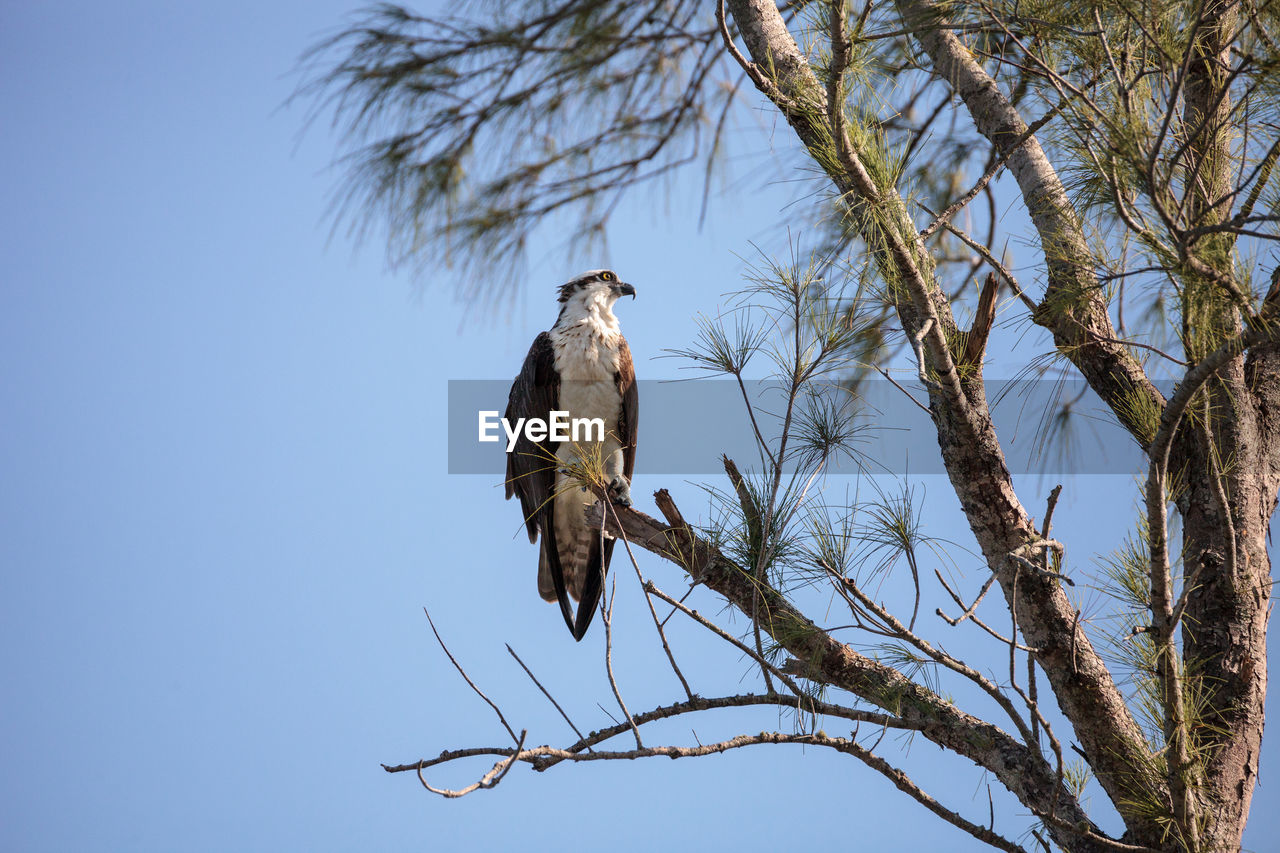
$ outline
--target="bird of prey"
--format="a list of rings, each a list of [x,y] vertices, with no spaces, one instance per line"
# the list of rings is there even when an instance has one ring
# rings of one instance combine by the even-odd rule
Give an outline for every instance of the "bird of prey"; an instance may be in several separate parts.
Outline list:
[[[537,588],[544,601],[558,601],[566,624],[577,641],[584,636],[596,610],[616,540],[589,526],[584,515],[597,499],[564,470],[580,458],[602,458],[609,496],[618,504],[630,506],[630,482],[634,467],[638,412],[638,396],[631,354],[612,307],[623,294],[635,297],[635,287],[622,281],[611,269],[584,272],[559,288],[560,315],[553,327],[537,336],[511,389],[505,417],[509,424],[534,417],[550,423],[552,411],[567,412],[571,419],[601,419],[604,430],[584,430],[577,441],[533,440],[522,430],[507,457],[506,497],[519,496],[530,543],[541,539]],[[575,618],[569,596],[579,602]]]

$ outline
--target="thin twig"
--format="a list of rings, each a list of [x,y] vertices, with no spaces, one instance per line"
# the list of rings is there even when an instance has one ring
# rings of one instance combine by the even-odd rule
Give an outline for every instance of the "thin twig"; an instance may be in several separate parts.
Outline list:
[[[663,625],[660,621],[647,590],[645,590],[645,599],[650,611],[653,622],[661,640],[662,646],[672,668],[689,699],[693,698],[694,694],[682,672],[677,664],[666,637]],[[646,582],[641,573],[625,533],[619,538],[623,543],[638,580],[643,590]],[[615,523],[621,531],[621,526],[611,501],[604,501],[605,505],[614,518]]]
[[[972,605],[958,618],[953,619],[938,607],[934,612],[954,628],[967,619],[973,621],[978,627],[1003,644],[1008,644],[1011,640],[988,625],[979,618],[974,611],[995,580],[995,576],[993,572]],[[939,572],[935,568],[935,573],[943,586],[958,606],[965,607],[962,600],[956,592],[948,585]],[[1030,653],[1037,653],[1038,649],[1026,645],[1018,644],[1020,650]]]
[[[1038,708],[1038,690],[1035,666],[1035,654],[1029,650],[1026,659],[1028,687],[1027,694],[1027,704],[1032,713],[1032,732],[1038,743],[1041,715]],[[1040,534],[1043,540],[1049,540],[1052,529],[1052,520],[1063,486],[1058,483],[1051,491],[1047,501],[1046,511]],[[1062,762],[1060,747],[1055,745],[1055,752],[1058,757],[1059,783],[1061,782]],[[1047,547],[1044,551],[1044,569],[1047,573],[1050,569],[1050,552]],[[1046,732],[1053,742],[1051,731],[1046,726]]]
[[[931,415],[930,409],[918,400],[905,388],[900,384],[883,368],[876,364],[870,365],[875,369],[896,388],[904,394],[919,408],[927,414]]]
[[[954,626],[973,616],[977,608],[994,583],[996,577],[994,573],[990,574],[971,605],[966,607],[959,596],[947,583],[939,570],[935,568],[935,574],[945,589],[949,592],[956,604],[964,610],[961,616],[954,620],[944,616],[947,621]]]
[[[1065,107],[1065,100],[1051,109],[1043,116],[1035,121],[1021,134],[983,175],[973,187],[963,196],[936,217],[925,229],[921,230],[919,236],[921,240],[926,240],[941,226],[950,221],[951,217],[975,198],[988,184],[1018,150]]]
[[[454,657],[441,637],[426,607],[423,607],[424,613],[428,619],[431,628],[440,646],[456,669],[475,693],[479,696],[492,708],[504,727],[510,735],[513,741],[518,742],[518,738],[498,707],[470,678],[465,671]]]
[[[508,651],[543,694],[547,698],[578,737],[582,739],[583,735],[559,704],[549,692],[541,683],[510,645],[511,644],[505,644]]]
[[[765,557],[765,528],[755,501],[734,462],[726,455],[722,455],[723,466],[737,494],[748,530],[748,542],[758,549],[760,554],[759,562],[763,564]],[[753,633],[756,649],[756,658],[761,661],[766,660],[764,653],[760,628],[757,617],[758,611],[753,604],[752,620],[754,628]],[[762,666],[762,674],[767,692],[771,693],[775,690],[768,667]],[[770,453],[771,462],[777,467],[777,462]]]
[[[733,373],[736,379],[754,432],[758,447],[762,455],[768,457],[770,464],[778,464],[762,435],[757,422],[754,406],[751,401],[739,370]]]
[[[1053,515],[1063,486],[1059,484],[1052,489],[1048,498],[1045,517],[1041,533],[1041,538],[1045,540],[1049,539]],[[1045,567],[1048,568],[1047,562]]]
[[[1074,580],[1060,571],[1052,571],[1027,558],[1024,552],[1032,552],[1045,549],[1046,555],[1043,560],[1047,566],[1047,551],[1051,550],[1058,554],[1060,565],[1065,562],[1065,548],[1059,541],[1043,538],[1023,544],[1018,550],[1009,554],[1010,558],[1020,565],[1028,569],[1034,574],[1053,579],[1074,586]]]
[[[885,608],[878,604],[868,596],[848,577],[837,575],[828,568],[828,572],[842,581],[845,588],[858,599],[859,603],[867,609],[899,638],[905,640],[945,668],[965,677],[983,690],[1007,713],[1028,746],[1033,746],[1030,731],[1007,696],[990,680],[968,665],[922,639],[905,626]]]
[[[991,251],[962,230],[950,223],[943,221],[942,226],[976,252],[994,269],[1003,277],[1010,287],[1022,302],[1034,316],[1038,310],[1038,304],[1027,295],[1011,271],[995,258]],[[933,214],[926,205],[920,205],[926,212]]]
[[[1171,355],[1158,348],[1151,345],[1128,339],[1119,339],[1105,336],[1089,331],[1090,336],[1092,340],[1135,347],[1151,351],[1164,358],[1177,364],[1184,366],[1190,366],[1189,362]]]
[[[639,729],[626,706],[622,696],[613,671],[612,662],[612,634],[611,630],[612,616],[612,608],[616,590],[616,575],[611,581],[611,587],[607,604],[602,600],[601,605],[602,620],[605,628],[606,641],[605,654],[606,672],[609,683],[618,705],[631,727],[636,741],[637,749],[642,749],[643,745]],[[605,534],[602,526],[599,534],[602,540]]]
[[[678,601],[682,604],[693,592],[697,585],[695,581]],[[665,619],[663,619],[661,624],[665,627],[666,623],[670,621],[679,610],[674,607]]]
[[[890,780],[897,788],[910,796],[930,811],[987,844],[1010,853],[1026,853],[1023,848],[988,829],[975,824],[942,805],[911,780],[907,774],[851,739],[843,751],[855,757]]]
[[[680,601],[675,600],[663,592],[650,580],[645,583],[645,591],[659,598],[738,649],[763,668],[767,669],[798,697],[808,698],[808,694],[781,670],[751,648],[704,617],[696,611],[689,608]]]

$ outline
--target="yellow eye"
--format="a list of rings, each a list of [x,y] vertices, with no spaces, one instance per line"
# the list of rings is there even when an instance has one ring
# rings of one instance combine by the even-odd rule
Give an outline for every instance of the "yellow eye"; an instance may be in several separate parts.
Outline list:
[[[614,274],[606,271],[601,274],[601,279],[606,282],[614,280]]]

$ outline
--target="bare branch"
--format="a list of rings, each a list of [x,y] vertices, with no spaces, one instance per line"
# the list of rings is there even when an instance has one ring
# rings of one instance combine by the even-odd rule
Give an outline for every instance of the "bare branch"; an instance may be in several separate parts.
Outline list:
[[[668,643],[663,624],[659,619],[646,589],[646,602],[649,608],[653,622],[658,633],[665,653],[674,672],[681,684],[688,698],[692,699],[694,694],[678,665]],[[645,588],[646,584],[629,543],[624,536],[621,540],[622,541],[641,587]],[[614,512],[612,502],[607,500],[599,502],[610,512]]]
[[[896,787],[923,805],[930,811],[978,839],[996,848],[1014,853],[1025,853],[1024,849],[988,829],[972,823],[955,812],[945,808],[910,779],[905,772],[893,766],[869,750],[862,748],[854,739],[845,750],[893,782]]]
[[[471,689],[491,707],[504,727],[510,735],[513,741],[519,741],[513,730],[496,704],[491,700],[479,689],[454,657],[441,637],[426,607],[423,609],[436,640],[455,668],[463,678]]]
[[[963,607],[964,611],[961,616],[953,619],[939,608],[935,610],[936,614],[953,627],[957,626],[965,620],[970,619],[983,630],[997,640],[1006,645],[1015,641],[1005,637],[985,623],[975,615],[975,609],[985,596],[996,579],[994,574],[990,575],[984,584],[973,604],[966,608],[960,596],[948,585],[939,572],[935,570],[936,575],[943,586],[958,606]],[[1028,653],[1033,653],[1037,650],[1025,645],[1017,644],[1017,648]]]
[[[1039,310],[1039,305],[1027,295],[1012,272],[1005,267],[991,252],[988,248],[975,240],[969,235],[946,220],[941,220],[942,227],[956,236],[970,248],[981,256],[992,268],[998,272],[1034,317]],[[922,208],[930,212],[926,205],[920,204]]]
[[[426,781],[422,771],[424,766],[421,761],[417,768],[417,776],[422,786],[429,791],[447,798],[459,798],[479,789],[489,789],[495,787],[502,779],[522,754],[523,745],[528,731],[523,729],[514,749],[509,757],[495,764],[493,768],[476,782],[462,789],[456,790],[435,788]]]
[[[559,704],[546,689],[510,645],[511,644],[505,644],[508,651],[543,694],[547,698],[578,737],[582,739],[583,735]]]
[[[967,678],[980,688],[1004,710],[1029,746],[1034,747],[1034,739],[1029,729],[1012,704],[996,685],[966,664],[923,640],[884,608],[877,604],[868,596],[849,578],[843,577],[841,581],[862,606],[867,608],[897,636],[905,640],[943,666]]]
[[[796,708],[795,699],[781,695],[742,694],[733,696],[707,698],[699,697],[637,714],[634,719],[640,725],[685,714],[698,713],[720,708],[762,706]],[[911,730],[918,728],[906,721],[887,715],[845,707],[806,697],[805,704],[797,709],[801,712],[837,718],[888,728]],[[590,752],[592,748],[630,730],[630,723],[620,723],[594,732],[549,757],[528,751],[524,751],[538,761],[531,762],[537,770],[545,770],[565,760],[590,760],[585,758],[577,759],[570,757]],[[500,747],[480,747],[445,751],[435,758],[399,765],[381,765],[389,773],[415,771],[471,757],[490,755],[509,757],[518,750]],[[607,757],[629,754],[616,752]]]
[[[689,608],[680,601],[674,599],[664,593],[654,585],[652,581],[647,581],[645,585],[646,592],[656,596],[716,635],[732,645],[759,665],[764,670],[776,676],[794,695],[807,699],[809,695],[781,670],[773,664],[757,650],[752,649],[704,617],[696,611]],[[771,689],[769,695],[774,695]]]
[[[602,597],[601,606],[601,614],[605,632],[605,661],[607,678],[617,704],[628,722],[635,738],[637,748],[643,748],[639,727],[633,718],[624,701],[614,673],[612,662],[612,606],[615,594],[611,591],[606,602]],[[611,507],[611,502],[606,498],[602,502]],[[601,529],[599,536],[603,539],[605,530]],[[603,564],[600,568],[603,574]],[[602,576],[601,580],[602,586],[604,580]]]

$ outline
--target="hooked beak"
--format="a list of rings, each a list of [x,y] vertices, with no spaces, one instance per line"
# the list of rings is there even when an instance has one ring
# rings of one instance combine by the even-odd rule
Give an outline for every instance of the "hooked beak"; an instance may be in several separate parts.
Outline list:
[[[612,290],[617,297],[620,297],[624,295],[631,295],[634,301],[636,295],[636,290],[632,284],[619,282],[612,285]]]

